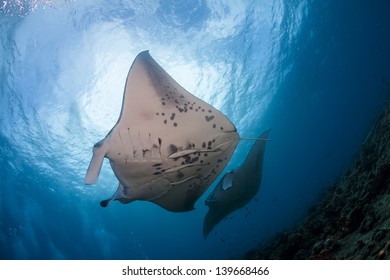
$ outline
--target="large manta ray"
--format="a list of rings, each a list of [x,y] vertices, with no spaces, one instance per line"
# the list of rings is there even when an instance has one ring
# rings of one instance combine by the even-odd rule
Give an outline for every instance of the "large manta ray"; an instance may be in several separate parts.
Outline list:
[[[97,181],[102,165],[104,157],[108,158],[113,171],[119,182],[119,186],[115,194],[110,198],[101,202],[101,206],[106,207],[112,200],[118,200],[122,203],[129,203],[136,200],[143,200],[152,202],[170,211],[179,212],[192,210],[196,201],[217,177],[227,164],[240,138],[235,127],[230,120],[215,108],[191,94],[182,87],[151,57],[147,50],[139,54],[134,61],[129,71],[124,91],[122,107],[119,119],[105,138],[94,145],[92,158],[85,177],[85,184],[93,184]]]
[[[265,144],[270,130],[266,130],[258,139],[253,146],[244,163],[237,169],[226,173],[213,190],[208,197],[205,202],[209,209],[204,220],[203,231],[205,239],[215,226],[224,218],[231,213],[245,206],[257,193],[260,187],[262,176],[262,170],[265,148]]]

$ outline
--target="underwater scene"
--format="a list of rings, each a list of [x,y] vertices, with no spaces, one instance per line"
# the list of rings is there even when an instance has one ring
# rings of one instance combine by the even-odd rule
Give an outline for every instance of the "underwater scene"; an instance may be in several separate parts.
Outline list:
[[[0,259],[94,259],[165,260],[258,259],[390,259],[390,16],[390,2],[385,0],[366,1],[308,0],[199,0],[195,1],[173,0],[3,0],[0,7]]]

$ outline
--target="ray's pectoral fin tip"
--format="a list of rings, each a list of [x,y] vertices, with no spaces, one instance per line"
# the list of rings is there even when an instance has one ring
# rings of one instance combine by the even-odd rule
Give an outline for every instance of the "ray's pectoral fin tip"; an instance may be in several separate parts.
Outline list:
[[[111,203],[112,199],[108,199],[104,200],[100,202],[100,206],[104,208],[106,207]]]
[[[97,182],[101,169],[103,162],[104,157],[105,155],[105,151],[103,145],[103,141],[99,141],[101,142],[96,143],[93,148],[93,155],[88,168],[84,181],[85,184],[94,184]]]

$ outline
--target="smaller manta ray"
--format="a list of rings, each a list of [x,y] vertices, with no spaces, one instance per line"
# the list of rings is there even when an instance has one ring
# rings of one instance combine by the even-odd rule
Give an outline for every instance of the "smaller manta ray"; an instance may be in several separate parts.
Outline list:
[[[182,212],[194,209],[194,204],[197,200],[217,177],[229,161],[239,140],[239,136],[233,123],[224,115],[214,107],[196,97],[182,87],[151,57],[148,51],[144,51],[137,56],[130,69],[127,78],[124,92],[121,112],[118,121],[105,138],[94,145],[92,158],[85,177],[85,184],[95,184],[98,178],[104,158],[108,158],[112,169],[119,182],[118,189],[112,197],[101,202],[102,207],[108,206],[112,200],[117,200],[122,203],[129,203],[136,200],[150,201],[172,212]]]
[[[261,135],[253,146],[244,163],[240,167],[225,174],[208,197],[204,203],[210,208],[205,217],[203,225],[203,233],[205,238],[220,221],[228,215],[246,205],[257,193],[261,184],[263,160],[265,149],[265,144],[270,130],[268,130]]]

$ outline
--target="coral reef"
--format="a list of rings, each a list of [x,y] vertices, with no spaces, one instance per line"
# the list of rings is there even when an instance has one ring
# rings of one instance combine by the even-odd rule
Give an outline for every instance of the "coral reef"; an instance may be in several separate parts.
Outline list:
[[[390,106],[387,106],[382,112],[366,140],[360,152],[352,165],[326,193],[322,199],[317,204],[310,208],[303,222],[290,232],[280,233],[271,241],[248,252],[244,258],[251,259],[390,259]]]

